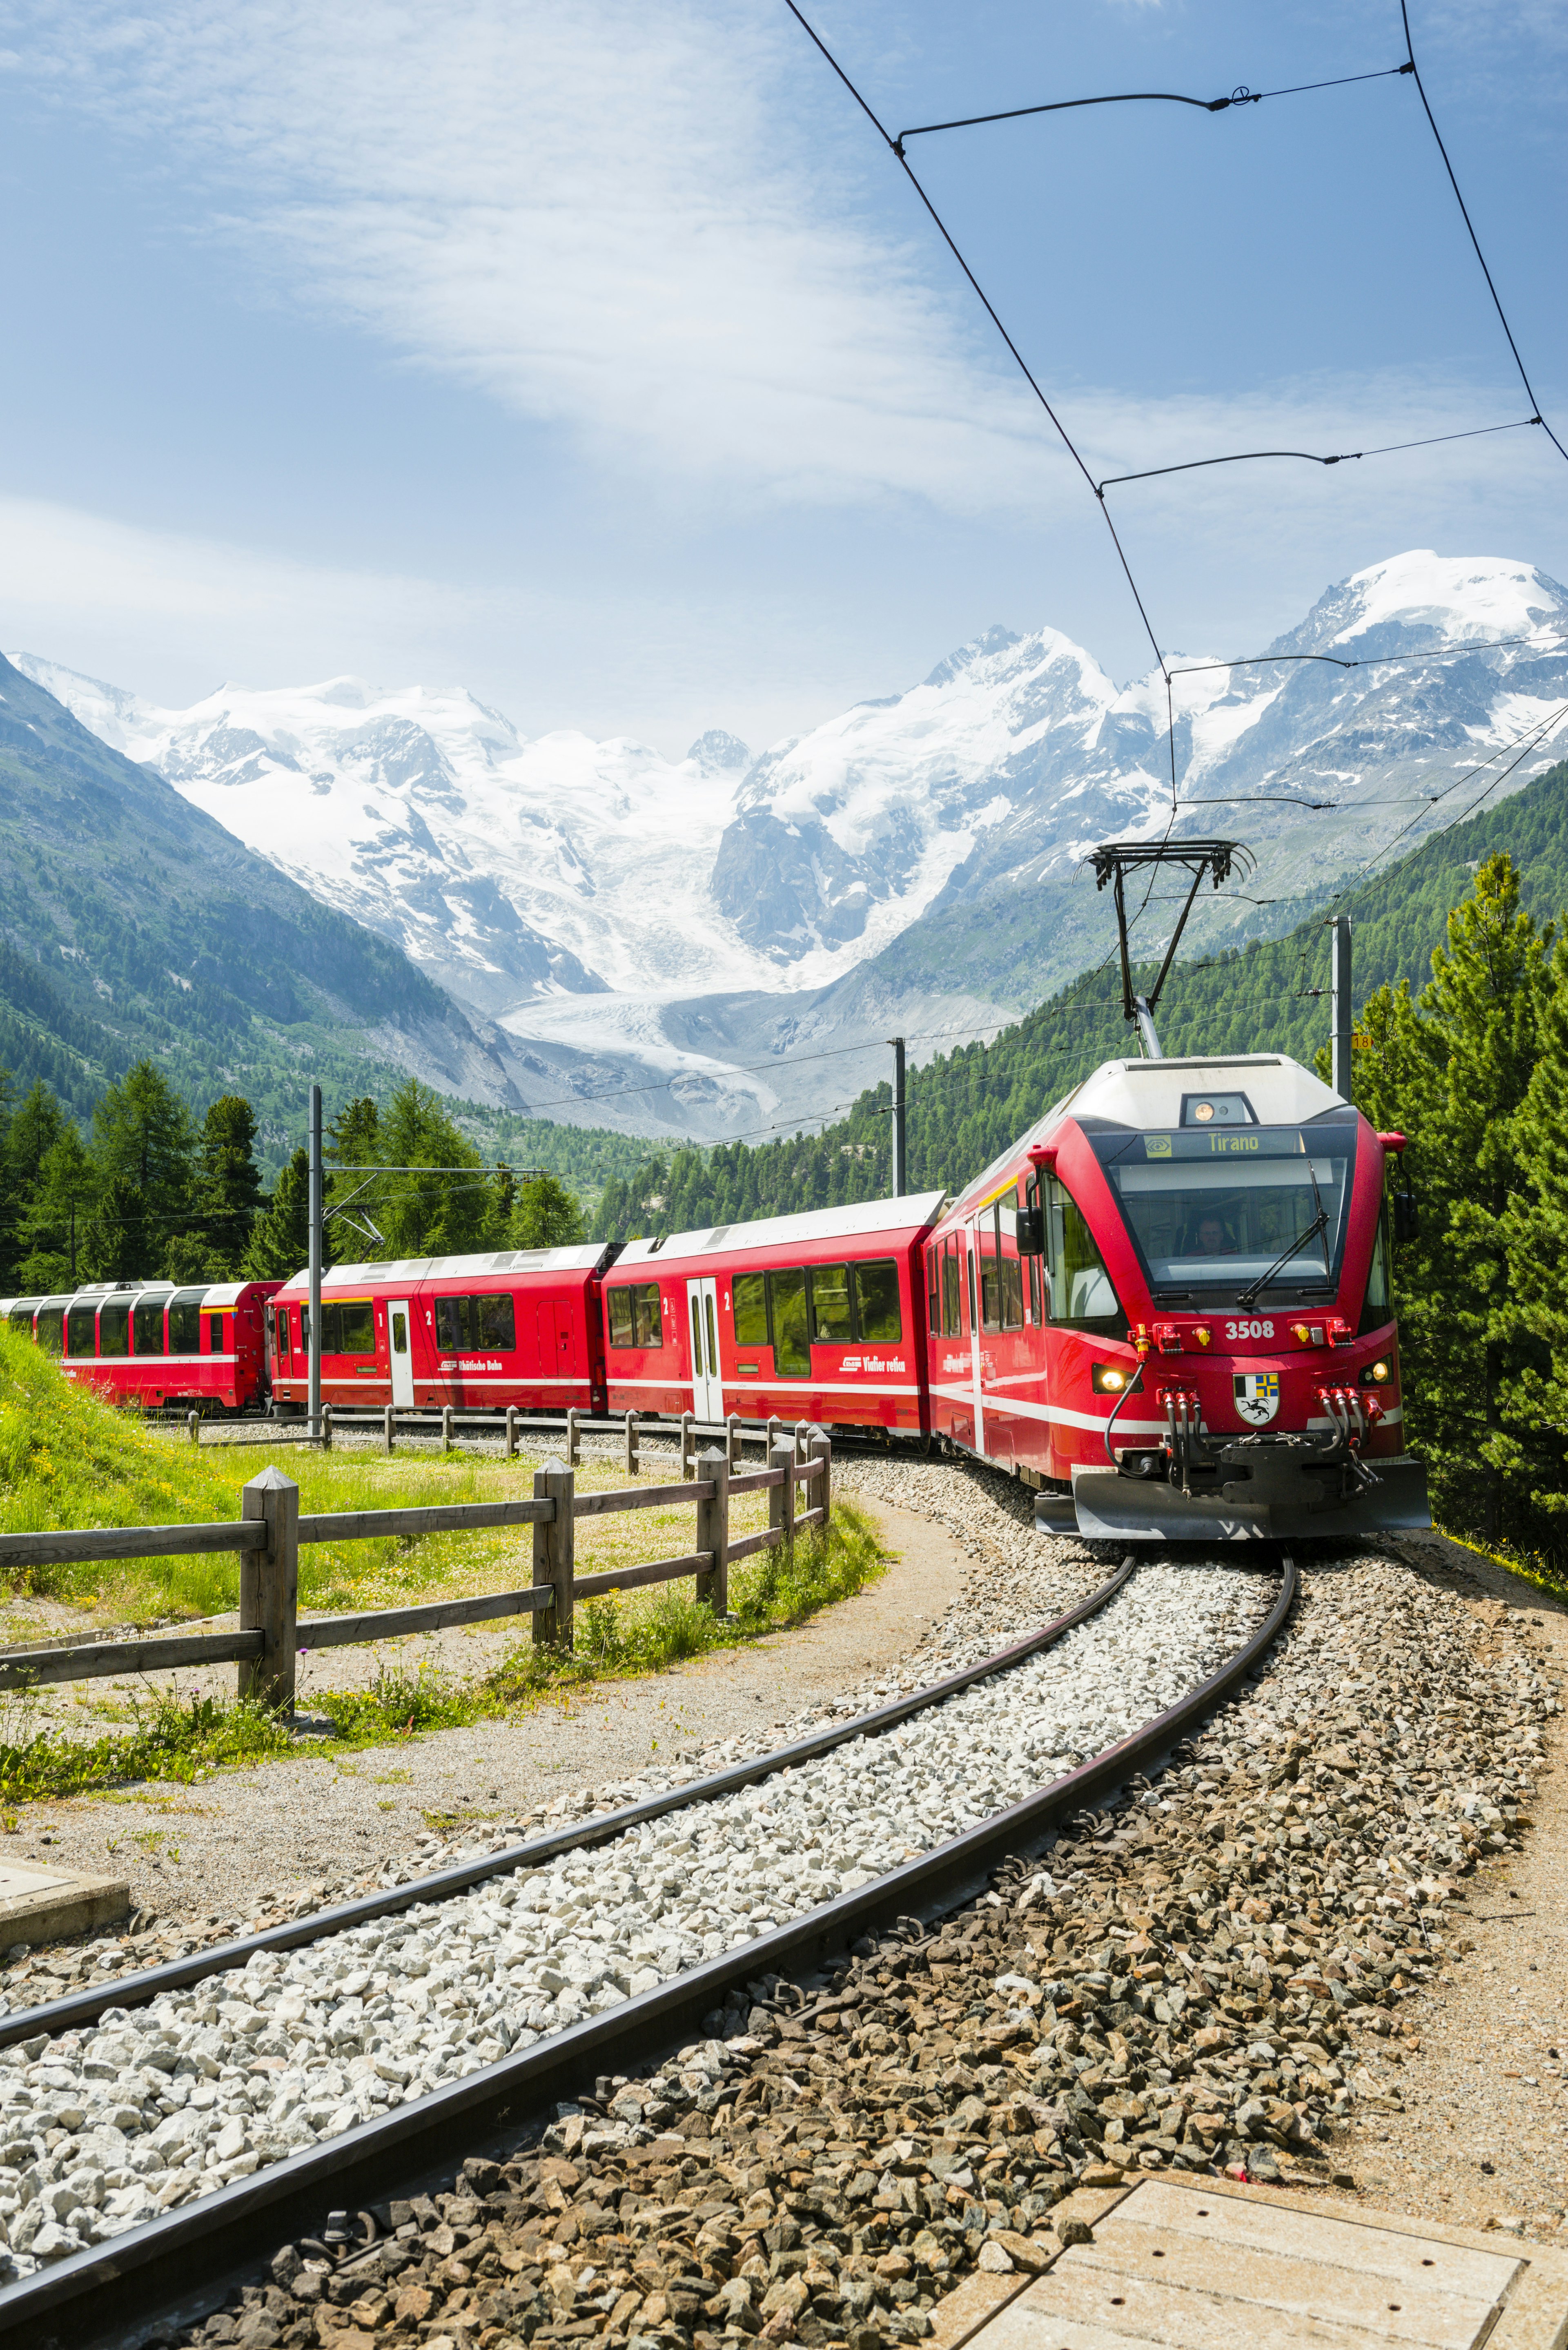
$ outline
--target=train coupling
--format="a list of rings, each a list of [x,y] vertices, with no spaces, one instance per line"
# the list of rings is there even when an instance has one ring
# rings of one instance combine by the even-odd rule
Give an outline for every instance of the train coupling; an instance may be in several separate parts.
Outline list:
[[[1361,1447],[1379,1414],[1352,1388],[1321,1389],[1318,1402],[1330,1425],[1325,1431],[1270,1431],[1216,1437],[1203,1427],[1196,1396],[1177,1388],[1161,1391],[1168,1429],[1160,1448],[1119,1451],[1115,1468],[1087,1462],[1073,1468],[1072,1504],[1078,1531],[1090,1537],[1122,1540],[1263,1540],[1428,1530],[1431,1524],[1424,1466],[1407,1456],[1367,1461]]]

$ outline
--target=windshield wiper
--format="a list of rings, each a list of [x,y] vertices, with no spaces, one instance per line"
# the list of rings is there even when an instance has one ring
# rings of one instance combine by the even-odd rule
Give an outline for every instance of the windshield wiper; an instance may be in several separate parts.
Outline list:
[[[1260,1293],[1288,1263],[1313,1239],[1326,1233],[1329,1219],[1309,1159],[1306,1167],[1317,1212],[1314,1221],[1259,1277],[1238,1295],[1237,1304],[1239,1310],[1249,1311],[1256,1303]]]

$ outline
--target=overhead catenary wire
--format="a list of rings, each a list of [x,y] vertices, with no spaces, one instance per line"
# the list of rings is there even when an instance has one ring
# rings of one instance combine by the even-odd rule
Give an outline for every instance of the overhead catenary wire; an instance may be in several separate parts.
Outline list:
[[[1536,417],[1561,456],[1568,461],[1568,450],[1541,413],[1541,408],[1468,209],[1415,60],[1407,0],[1400,0],[1401,16],[1407,50],[1407,65],[1451,187],[1522,384]]]
[[[1161,477],[1189,471],[1262,460],[1294,459],[1327,468],[1387,453],[1394,453],[1544,424],[1542,417],[1538,414],[1507,422],[1326,455],[1295,450],[1255,450],[1189,461],[1105,478],[1096,485],[1099,494],[1111,486]]]
[[[1140,91],[1107,94],[1044,103],[911,127],[898,133],[893,147],[902,159],[902,141],[909,138],[1099,106],[1144,103],[1174,103],[1212,115],[1283,97],[1412,74],[1415,70],[1413,63],[1268,91],[1253,92],[1245,85],[1237,85],[1229,96],[1210,99],[1164,91]]]
[[[787,8],[903,169],[919,200],[1090,490],[1095,493],[1128,588],[1162,672],[1166,670],[1165,659],[1141,593],[1105,500],[1100,497],[1085,461],[913,170],[898,140],[888,130],[797,5],[797,0],[784,0]]]

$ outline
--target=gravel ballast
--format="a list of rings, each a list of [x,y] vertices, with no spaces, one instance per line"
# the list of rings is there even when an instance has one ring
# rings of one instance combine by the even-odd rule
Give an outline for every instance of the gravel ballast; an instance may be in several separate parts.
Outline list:
[[[348,2258],[315,2241],[283,2247],[259,2279],[183,2342],[359,2350],[391,2341],[455,2350],[594,2338],[634,2349],[764,2339],[862,2349],[925,2336],[942,2297],[971,2272],[1043,2270],[1085,2226],[1075,2188],[1108,2184],[1133,2169],[1213,2170],[1330,2187],[1345,2160],[1345,2116],[1397,2100],[1409,2014],[1438,2002],[1467,1882],[1507,1865],[1557,1700],[1527,1623],[1477,1601],[1475,1585],[1413,1550],[1408,1557],[1332,1556],[1306,1565],[1302,1602],[1262,1681],[1231,1701],[1158,1780],[1070,1823],[1047,1858],[1003,1865],[987,1895],[933,1930],[888,1934],[809,1989],[765,1978],[710,2019],[713,2034],[638,2080],[605,2079],[505,2168],[476,2158],[449,2193],[382,2210],[387,2241]]]
[[[1049,1782],[1168,1706],[1231,1654],[1266,1607],[1272,1586],[1233,1567],[1150,1564],[1105,1609],[1057,1646],[900,1725],[725,1798],[629,1831],[613,1844],[483,1885],[469,1895],[351,1929],[283,1958],[271,1953],[136,2011],[111,2010],[96,2029],[24,2048],[0,2074],[0,2126],[17,2134],[0,2148],[0,2214],[17,2266],[57,2259],[477,2069],[859,1887]]]

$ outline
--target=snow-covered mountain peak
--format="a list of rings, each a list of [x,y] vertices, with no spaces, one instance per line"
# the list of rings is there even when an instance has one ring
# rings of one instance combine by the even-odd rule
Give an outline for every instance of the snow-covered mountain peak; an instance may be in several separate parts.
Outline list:
[[[585,1117],[627,1081],[655,1128],[677,1108],[698,1132],[753,1126],[789,1088],[727,1066],[720,1041],[732,1021],[746,1071],[801,1034],[826,1035],[857,989],[871,1036],[891,1034],[898,989],[982,1005],[1025,1000],[1103,954],[1105,910],[1077,869],[1095,841],[1166,828],[1177,784],[1177,830],[1244,838],[1260,859],[1254,891],[1205,901],[1190,939],[1266,929],[1272,906],[1326,889],[1464,805],[1443,795],[1497,749],[1499,789],[1518,789],[1568,742],[1568,592],[1532,565],[1412,549],[1332,586],[1273,653],[1337,652],[1351,667],[1285,660],[1231,668],[1199,650],[1171,658],[1171,693],[1158,667],[1118,688],[1089,653],[1061,630],[985,628],[908,688],[851,707],[753,758],[738,738],[714,728],[674,763],[630,736],[598,741],[567,727],[532,740],[460,686],[384,688],[348,676],[296,688],[223,687],[187,710],[170,710],[25,654],[16,663],[114,746],[159,769],[189,798],[323,899],[393,939],[444,984],[511,1030],[553,1116],[580,1079]]]
[[[747,745],[733,735],[720,728],[703,733],[689,748],[685,760],[705,775],[726,774],[740,776],[750,767],[753,756]]]
[[[1271,650],[1322,650],[1342,646],[1360,650],[1420,649],[1481,639],[1508,640],[1542,631],[1558,631],[1568,619],[1568,591],[1535,567],[1509,558],[1445,557],[1428,548],[1406,552],[1358,572],[1326,591],[1298,629],[1281,638]],[[1376,646],[1361,643],[1376,632]]]

